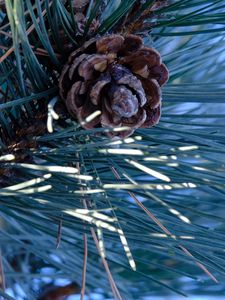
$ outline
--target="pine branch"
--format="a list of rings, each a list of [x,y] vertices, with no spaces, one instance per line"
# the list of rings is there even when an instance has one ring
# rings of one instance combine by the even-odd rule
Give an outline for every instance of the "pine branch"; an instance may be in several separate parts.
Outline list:
[[[37,299],[38,291],[32,291],[36,277],[39,287],[44,285],[41,270],[47,266],[52,283],[58,278],[74,281],[88,293],[98,288],[109,294],[105,289],[109,278],[115,298],[134,299],[162,293],[162,287],[182,294],[181,277],[190,277],[195,283],[194,290],[202,293],[215,288],[201,269],[222,282],[225,274],[224,253],[224,218],[221,212],[224,208],[224,79],[223,41],[224,1],[199,0],[194,3],[187,1],[172,1],[155,10],[158,1],[84,1],[74,10],[74,1],[16,1],[6,0],[7,16],[3,10],[0,15],[0,87],[0,101],[1,225],[0,238],[2,242],[3,267],[6,286],[18,297],[15,283],[23,289],[29,299]],[[105,136],[115,128],[82,129],[81,125],[70,117],[58,93],[58,79],[70,52],[79,48],[89,39],[116,32],[120,34],[125,23],[130,31],[137,30],[145,40],[145,47],[154,47],[159,51],[171,74],[169,83],[163,89],[163,110],[160,123],[156,127],[138,129],[131,137],[112,139]],[[88,240],[88,265],[83,266],[84,250],[83,236]],[[13,298],[0,289],[0,294],[7,299]],[[82,201],[87,201],[88,206],[84,209]],[[205,285],[198,282],[199,278],[205,280]],[[116,170],[117,179],[111,170]]]

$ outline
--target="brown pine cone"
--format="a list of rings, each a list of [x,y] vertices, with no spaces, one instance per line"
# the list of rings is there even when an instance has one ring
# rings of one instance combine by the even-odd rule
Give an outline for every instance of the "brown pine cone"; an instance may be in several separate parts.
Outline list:
[[[168,70],[161,60],[160,54],[156,50],[144,46],[141,38],[135,35],[131,35],[124,36],[117,34],[110,35],[88,41],[83,46],[72,53],[69,58],[68,62],[63,69],[59,82],[60,94],[64,100],[67,108],[72,117],[78,120],[84,128],[88,129],[98,127],[116,127],[125,126],[130,128],[129,131],[113,133],[122,137],[132,134],[134,130],[140,127],[150,127],[156,125],[159,120],[161,112],[161,87],[168,79]],[[83,122],[87,117],[100,109],[101,114],[89,122]]]

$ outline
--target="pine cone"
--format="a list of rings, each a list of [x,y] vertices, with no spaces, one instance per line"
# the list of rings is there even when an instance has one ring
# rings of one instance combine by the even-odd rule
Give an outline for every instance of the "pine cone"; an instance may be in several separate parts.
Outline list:
[[[150,127],[157,124],[159,120],[161,112],[161,87],[168,79],[168,70],[161,60],[160,54],[156,50],[144,46],[141,38],[131,34],[124,37],[118,34],[114,34],[95,39],[93,39],[87,42],[80,48],[73,52],[70,56],[68,62],[63,69],[59,82],[60,94],[64,100],[67,108],[72,117],[78,120],[84,128],[88,129],[98,127],[113,127],[125,126],[130,128],[130,131],[113,133],[113,135],[118,135],[125,137],[133,133],[134,130],[140,127]],[[97,110],[101,110],[101,115],[92,120],[88,123],[83,122],[86,118]]]

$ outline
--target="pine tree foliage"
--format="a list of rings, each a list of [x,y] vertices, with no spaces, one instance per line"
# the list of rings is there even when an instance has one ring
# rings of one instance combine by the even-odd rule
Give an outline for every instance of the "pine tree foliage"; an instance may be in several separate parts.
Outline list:
[[[223,282],[225,274],[224,229],[225,142],[224,129],[224,30],[224,11],[225,5],[223,0],[138,1],[104,0],[89,1],[82,30],[73,7],[73,1],[53,0],[5,0],[0,15],[0,178],[1,225],[0,229],[1,249],[1,295],[7,299],[37,299],[40,286],[60,278],[74,282],[85,289],[86,294],[96,291],[103,294],[106,299],[109,294],[116,299],[140,299],[144,296],[172,292],[185,294],[189,284],[195,292],[221,292],[224,286],[216,281]],[[142,35],[146,45],[159,50],[170,72],[170,81],[163,89],[163,109],[160,123],[155,128],[139,129],[130,137],[125,139],[108,139],[104,133],[113,129],[101,128],[86,130],[69,117],[58,94],[58,77],[68,57],[65,45],[76,49],[91,37],[114,32],[131,32]],[[191,282],[183,286],[182,278]],[[91,29],[95,22],[97,26],[94,33]]]

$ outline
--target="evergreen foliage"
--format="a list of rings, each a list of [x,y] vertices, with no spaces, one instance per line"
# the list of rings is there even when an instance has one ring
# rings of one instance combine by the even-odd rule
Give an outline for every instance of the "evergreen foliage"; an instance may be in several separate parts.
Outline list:
[[[103,294],[106,300],[110,295],[116,299],[140,299],[144,296],[173,292],[188,294],[188,285],[196,293],[221,293],[225,285],[216,282],[223,282],[225,277],[224,226],[225,147],[224,72],[224,35],[225,5],[223,0],[192,0],[160,1],[167,3],[156,10],[151,9],[156,1],[91,0],[85,12],[86,21],[82,33],[74,11],[72,0],[5,0],[7,15],[3,9],[0,13],[0,182],[1,223],[0,232],[2,262],[0,295],[8,299],[37,299],[41,286],[58,278],[65,279],[84,287],[86,276],[86,294],[96,291]],[[105,132],[112,129],[102,128],[83,130],[79,124],[69,118],[58,94],[58,77],[68,57],[65,44],[76,49],[92,36],[121,31],[134,32],[143,36],[146,44],[160,52],[170,72],[170,80],[163,89],[163,105],[161,121],[156,127],[136,130],[131,137],[124,139],[111,139],[106,137]],[[98,22],[97,31],[90,34],[93,20]],[[4,284],[15,293],[11,296]],[[191,281],[183,285],[182,280],[187,278]]]

